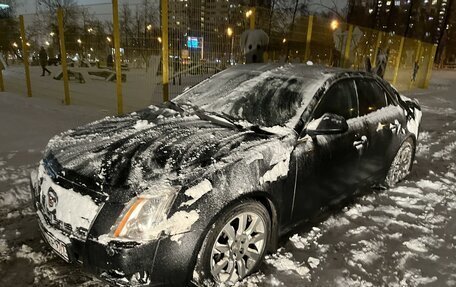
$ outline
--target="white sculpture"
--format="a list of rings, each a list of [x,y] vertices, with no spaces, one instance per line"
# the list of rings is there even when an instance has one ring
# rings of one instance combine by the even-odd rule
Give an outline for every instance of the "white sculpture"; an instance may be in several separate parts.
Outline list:
[[[267,34],[263,30],[257,29],[249,30],[244,31],[241,35],[240,42],[241,48],[246,59],[246,63],[261,63],[265,61],[263,55],[266,50],[267,46],[269,42],[269,38]]]

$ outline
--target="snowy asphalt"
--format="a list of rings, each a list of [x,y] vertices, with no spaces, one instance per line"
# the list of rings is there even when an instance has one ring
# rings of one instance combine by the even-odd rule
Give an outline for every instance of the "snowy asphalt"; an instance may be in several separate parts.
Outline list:
[[[435,72],[431,88],[427,90],[418,90],[408,95],[420,101],[424,112],[422,128],[414,168],[407,180],[392,189],[367,193],[338,208],[334,208],[311,223],[301,227],[282,240],[281,247],[276,253],[268,256],[260,271],[246,279],[238,286],[456,286],[456,93],[456,72]],[[75,106],[63,107],[51,101],[37,98],[28,99],[12,93],[0,93],[0,227],[0,286],[105,286],[103,282],[93,278],[73,265],[68,265],[50,251],[41,238],[29,195],[28,175],[41,157],[41,151],[49,138],[56,133],[96,119],[104,115],[100,111]]]

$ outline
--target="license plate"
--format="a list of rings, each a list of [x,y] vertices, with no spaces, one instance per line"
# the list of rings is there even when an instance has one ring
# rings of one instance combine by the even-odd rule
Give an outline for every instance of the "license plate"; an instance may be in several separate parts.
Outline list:
[[[45,238],[48,243],[55,252],[66,261],[69,262],[69,258],[66,246],[66,244],[61,241],[57,239],[51,234],[44,230],[42,230]]]

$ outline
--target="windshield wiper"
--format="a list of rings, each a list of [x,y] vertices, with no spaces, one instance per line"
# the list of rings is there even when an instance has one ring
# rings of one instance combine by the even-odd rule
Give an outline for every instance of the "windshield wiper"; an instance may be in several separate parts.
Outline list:
[[[249,127],[249,129],[257,133],[260,133],[268,135],[273,135],[275,134],[271,132],[264,129],[258,125],[253,125]]]
[[[181,106],[176,103],[172,101],[168,101],[167,103],[168,107],[172,109],[181,113],[186,112],[186,110],[184,110]]]
[[[251,124],[247,125],[243,125],[238,122],[235,118],[228,114],[223,112],[219,113],[216,112],[206,111],[196,106],[190,105],[186,105],[191,108],[196,115],[201,119],[206,120],[225,126],[230,127],[234,127],[240,130],[250,130],[255,132],[264,134],[269,135],[273,135],[273,133],[264,129],[258,125]],[[171,108],[180,112],[189,112],[188,110],[183,108],[182,106],[175,103],[176,102],[169,101],[170,108]],[[219,121],[217,118],[224,119]]]
[[[273,135],[274,133],[271,132],[264,129],[260,126],[256,124],[253,124],[247,121],[246,122],[250,124],[248,125],[242,125],[237,122],[235,123],[238,125],[243,129],[247,129],[253,131],[257,133],[261,133],[269,135]],[[223,112],[223,115],[226,120],[231,120],[229,121],[235,122],[235,119],[230,115]]]
[[[243,126],[237,123],[232,119],[231,118],[218,113],[210,112],[194,107],[193,106],[195,114],[201,119],[210,121],[215,123],[218,124],[229,127],[234,127],[238,129],[245,129]],[[221,120],[218,119],[223,119]]]

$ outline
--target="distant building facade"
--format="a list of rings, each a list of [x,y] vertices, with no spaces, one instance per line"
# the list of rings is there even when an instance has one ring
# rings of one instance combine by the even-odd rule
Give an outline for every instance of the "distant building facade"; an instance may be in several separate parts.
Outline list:
[[[354,24],[388,32],[392,32],[399,35],[415,38],[430,43],[438,43],[446,27],[446,19],[448,15],[451,1],[447,0],[353,0],[349,0],[349,8],[348,21]]]

